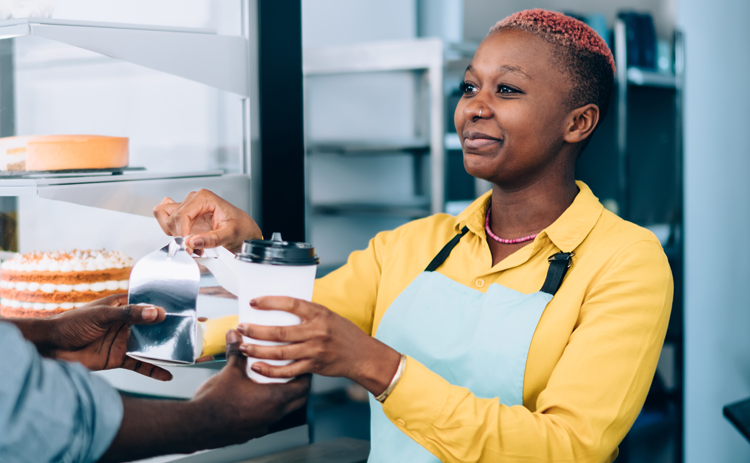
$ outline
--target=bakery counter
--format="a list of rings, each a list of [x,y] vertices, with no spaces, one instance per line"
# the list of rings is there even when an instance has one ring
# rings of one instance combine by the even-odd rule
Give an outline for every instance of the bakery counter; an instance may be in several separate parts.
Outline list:
[[[318,443],[246,460],[240,463],[366,463],[369,453],[370,445],[368,441],[346,438],[340,438],[334,440]]]

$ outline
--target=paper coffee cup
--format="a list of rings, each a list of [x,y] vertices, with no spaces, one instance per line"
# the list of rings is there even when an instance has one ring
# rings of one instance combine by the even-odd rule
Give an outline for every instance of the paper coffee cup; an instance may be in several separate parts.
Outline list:
[[[239,323],[248,323],[269,326],[288,326],[300,324],[301,320],[296,315],[282,311],[269,311],[253,309],[249,304],[252,299],[264,296],[284,296],[311,301],[317,267],[319,260],[312,245],[305,243],[283,241],[279,233],[274,233],[271,240],[246,240],[236,258],[242,262],[238,275],[239,282],[238,301]],[[248,357],[247,373],[250,378],[260,383],[284,383],[294,378],[271,378],[258,374],[250,368],[253,363],[260,361],[273,365],[288,365],[291,360],[273,360]],[[287,343],[279,343],[243,337],[243,342],[261,345],[282,345]]]

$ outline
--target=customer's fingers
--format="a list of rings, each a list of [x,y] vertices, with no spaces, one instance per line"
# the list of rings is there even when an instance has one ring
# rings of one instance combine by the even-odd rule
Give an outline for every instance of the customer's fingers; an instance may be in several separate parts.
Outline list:
[[[235,330],[229,330],[226,334],[226,348],[227,368],[235,368],[241,371],[244,376],[246,376],[246,372],[247,358],[240,352],[239,348],[241,344],[241,335]]]
[[[120,368],[131,370],[142,375],[161,381],[170,381],[174,376],[168,371],[160,367],[128,357],[125,360]]]
[[[162,321],[166,318],[166,313],[165,309],[151,305],[132,304],[119,307],[109,307],[105,306],[96,308],[96,312],[100,321],[106,324],[124,323],[133,325],[158,323]]]

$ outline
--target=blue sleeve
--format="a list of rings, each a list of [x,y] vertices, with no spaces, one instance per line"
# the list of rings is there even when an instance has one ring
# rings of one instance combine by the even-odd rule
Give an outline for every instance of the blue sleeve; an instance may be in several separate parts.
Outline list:
[[[119,394],[103,380],[94,376],[81,365],[42,358],[31,343],[25,340],[15,326],[0,322],[0,461],[27,462],[41,463],[48,462],[85,463],[97,461],[109,447],[119,428],[123,414],[123,406]]]

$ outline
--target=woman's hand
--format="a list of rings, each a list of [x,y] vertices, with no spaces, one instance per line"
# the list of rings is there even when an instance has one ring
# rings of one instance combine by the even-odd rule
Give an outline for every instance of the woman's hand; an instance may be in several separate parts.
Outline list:
[[[238,329],[242,335],[255,339],[291,343],[283,346],[264,346],[246,343],[239,348],[249,357],[277,360],[297,360],[287,366],[272,366],[263,362],[255,362],[251,368],[259,374],[270,377],[292,377],[307,373],[314,373],[326,376],[346,377],[358,383],[375,395],[382,393],[387,387],[394,376],[400,360],[400,354],[386,345],[368,335],[350,321],[322,306],[307,301],[286,297],[268,296],[255,299],[250,304],[253,308],[261,310],[279,310],[293,313],[302,319],[301,325],[292,326],[265,326],[249,324],[240,324]]]
[[[47,319],[50,329],[49,340],[42,352],[46,356],[63,360],[79,362],[91,370],[104,370],[118,368],[128,369],[161,381],[172,380],[172,375],[168,371],[153,365],[138,361],[126,356],[127,342],[130,332],[130,326],[136,324],[152,324],[162,322],[166,316],[164,309],[151,306],[127,305],[127,294],[110,296],[88,304],[80,308],[51,317]]]
[[[160,226],[167,235],[189,237],[186,244],[191,250],[223,246],[233,252],[237,252],[245,240],[261,239],[262,235],[258,226],[252,218],[244,211],[234,206],[211,191],[203,189],[196,192],[190,192],[182,203],[177,203],[170,198],[165,198],[160,205],[155,208],[153,212]]]

